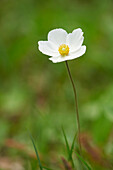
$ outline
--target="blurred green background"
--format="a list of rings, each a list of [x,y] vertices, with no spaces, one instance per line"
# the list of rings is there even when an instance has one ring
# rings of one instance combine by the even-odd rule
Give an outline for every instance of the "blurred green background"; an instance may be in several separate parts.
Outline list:
[[[61,160],[61,156],[66,157],[66,151],[61,126],[63,126],[70,144],[76,131],[76,122],[74,100],[74,96],[64,62],[55,64],[48,60],[48,57],[39,52],[37,46],[38,40],[47,40],[47,33],[54,28],[62,28],[71,33],[75,28],[82,28],[84,33],[85,38],[84,43],[87,47],[87,51],[85,55],[75,60],[69,61],[69,65],[76,85],[78,97],[79,109],[81,128],[81,135],[84,155],[85,159],[89,162],[93,169],[106,170],[111,168],[113,156],[113,99],[113,0],[59,0],[55,1],[51,0],[0,0],[0,167],[1,169],[32,170],[37,169],[37,162],[32,154],[34,152],[32,144],[27,131],[31,132],[38,148],[42,162],[54,170],[63,169],[63,164]],[[75,154],[73,159],[76,159]]]

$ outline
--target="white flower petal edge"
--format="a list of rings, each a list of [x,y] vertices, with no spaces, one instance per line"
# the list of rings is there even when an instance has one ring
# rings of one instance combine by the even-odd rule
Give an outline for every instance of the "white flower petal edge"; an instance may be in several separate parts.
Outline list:
[[[67,36],[66,43],[68,46],[69,44],[70,52],[73,52],[77,50],[81,47],[82,44],[84,39],[82,30],[79,28],[77,29],[75,29],[71,34],[70,32]]]
[[[86,52],[86,46],[84,45],[85,46],[81,46],[80,49],[79,49],[75,52],[70,53],[68,56],[63,57],[60,55],[57,57],[54,56],[48,59],[50,60],[54,63],[62,62],[68,60],[72,60],[81,56]]]
[[[44,54],[50,56],[59,56],[59,54],[57,46],[52,43],[53,42],[45,41],[40,41],[38,42],[39,48],[39,50]]]
[[[52,42],[58,46],[58,48],[61,44],[65,44],[66,42],[66,38],[68,34],[67,33],[64,29],[58,28],[60,29],[55,29],[49,32],[48,35],[48,41]]]

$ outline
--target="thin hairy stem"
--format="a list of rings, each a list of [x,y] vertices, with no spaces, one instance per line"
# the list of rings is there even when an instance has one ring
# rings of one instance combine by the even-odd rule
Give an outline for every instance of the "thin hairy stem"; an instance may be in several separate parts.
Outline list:
[[[79,115],[78,108],[77,95],[76,90],[73,79],[72,80],[72,76],[69,68],[68,62],[66,60],[66,65],[69,76],[71,81],[74,93],[75,99],[76,113],[77,122],[78,134],[78,139],[80,152],[81,154],[81,148],[80,135],[80,126]]]

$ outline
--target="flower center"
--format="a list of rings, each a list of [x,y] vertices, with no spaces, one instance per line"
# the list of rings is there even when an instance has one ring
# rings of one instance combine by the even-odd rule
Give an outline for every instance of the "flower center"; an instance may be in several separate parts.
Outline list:
[[[68,55],[69,51],[69,46],[65,44],[64,44],[60,45],[60,46],[58,50],[61,55],[64,56]]]

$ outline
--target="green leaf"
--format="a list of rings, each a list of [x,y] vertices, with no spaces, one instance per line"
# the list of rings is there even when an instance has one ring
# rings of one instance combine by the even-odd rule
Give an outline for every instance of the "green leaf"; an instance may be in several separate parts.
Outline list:
[[[88,169],[89,170],[91,170],[90,166],[86,163],[82,157],[76,152],[75,151],[76,154],[79,158],[84,164]]]
[[[29,134],[30,137],[35,150],[35,151],[37,158],[39,164],[40,170],[44,170],[43,169],[39,156],[37,149],[32,136],[33,135]]]

